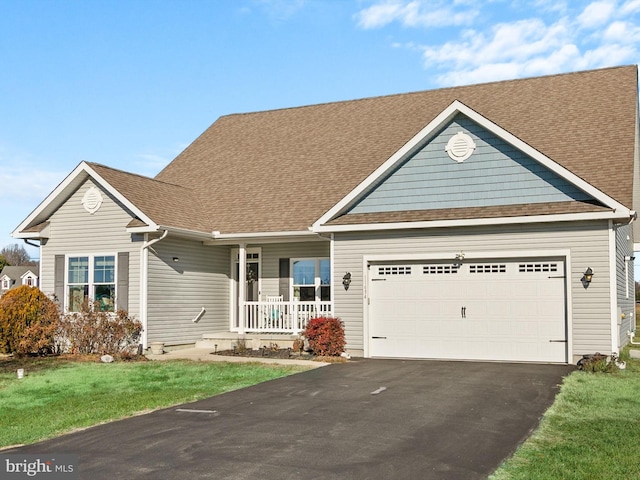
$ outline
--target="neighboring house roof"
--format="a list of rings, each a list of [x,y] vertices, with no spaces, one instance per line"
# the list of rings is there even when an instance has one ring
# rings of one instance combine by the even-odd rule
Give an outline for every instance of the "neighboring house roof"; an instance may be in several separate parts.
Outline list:
[[[30,274],[37,279],[38,277],[37,272],[34,272],[34,267],[30,266],[5,266],[0,273],[0,280],[6,277],[10,279],[11,282],[10,289],[15,288],[22,285],[22,279],[29,274]],[[0,284],[1,287],[1,281]]]
[[[637,69],[635,65],[582,72],[434,90],[221,117],[153,179],[84,161],[16,230],[14,236],[41,236],[50,215],[87,177],[93,177],[132,212],[131,229],[170,227],[203,233],[246,234],[265,232],[306,232],[315,222],[341,225],[357,222],[377,223],[556,214],[611,211],[622,205],[631,211],[634,200],[634,170],[637,117]],[[344,215],[350,192],[367,189],[383,169],[392,167],[397,156],[429,128],[437,129],[437,120],[454,105],[480,119],[534,154],[535,158],[583,189],[587,184],[595,201],[550,203]]]

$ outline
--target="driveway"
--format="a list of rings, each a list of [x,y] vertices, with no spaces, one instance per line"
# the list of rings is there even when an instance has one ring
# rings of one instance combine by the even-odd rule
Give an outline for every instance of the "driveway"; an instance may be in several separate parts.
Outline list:
[[[537,425],[542,414],[551,404],[563,377],[572,370],[572,366],[457,362],[378,360],[367,359],[320,368],[196,402],[100,426],[41,443],[2,452],[78,454],[80,479],[249,479],[253,480],[288,479],[484,479],[507,458]]]

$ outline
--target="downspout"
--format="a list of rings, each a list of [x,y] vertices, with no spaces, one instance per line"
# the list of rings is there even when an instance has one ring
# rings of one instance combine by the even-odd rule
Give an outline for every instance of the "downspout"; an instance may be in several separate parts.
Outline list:
[[[148,318],[147,314],[148,302],[148,266],[149,262],[148,257],[148,250],[150,246],[166,238],[168,234],[168,230],[164,230],[161,236],[152,240],[146,240],[149,234],[145,234],[145,241],[141,248],[142,265],[140,286],[141,290],[140,301],[140,313],[143,330],[142,341],[142,348],[146,349],[148,345]]]
[[[611,338],[610,344],[612,353],[619,353],[619,337],[617,305],[617,294],[616,271],[617,267],[616,248],[616,229],[612,220],[609,220],[608,231],[609,229],[609,291],[610,313],[610,332]]]

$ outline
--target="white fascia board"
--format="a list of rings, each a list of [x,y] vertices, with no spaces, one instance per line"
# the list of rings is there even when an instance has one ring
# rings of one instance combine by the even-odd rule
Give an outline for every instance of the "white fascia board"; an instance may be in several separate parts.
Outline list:
[[[156,231],[166,231],[169,233],[179,236],[201,240],[203,241],[211,238],[211,234],[206,232],[192,230],[167,226],[162,225],[158,225]]]
[[[141,220],[150,225],[156,225],[146,215],[124,197],[93,169],[87,163],[83,161],[50,193],[12,233],[12,236],[16,238],[40,238],[39,234],[27,233],[21,234],[20,232],[30,224],[62,195],[69,189],[80,176],[84,176],[83,181],[90,176],[113,196],[140,218]]]
[[[625,218],[616,211],[604,212],[582,213],[512,217],[484,218],[479,218],[456,220],[442,220],[415,222],[408,222],[386,223],[322,226],[314,227],[314,232],[321,233],[330,233],[410,229],[421,229],[434,228],[457,227],[483,226],[516,224],[562,222],[567,221],[602,220],[609,220]]]
[[[309,230],[303,231],[260,232],[224,234],[214,231],[211,235],[210,240],[205,241],[205,245],[230,245],[242,243],[276,243],[302,241],[317,240],[328,240],[319,236],[316,232]]]
[[[35,239],[44,238],[42,237],[48,238],[40,232],[37,232],[19,233],[20,227],[18,227],[15,231],[11,233],[11,237],[18,239]]]
[[[631,211],[626,207],[546,156],[517,137],[456,99],[455,101],[436,117],[353,190],[314,223],[313,228],[323,225],[345,210],[387,172],[408,156],[416,147],[424,142],[459,113],[464,115],[543,165],[595,199],[614,210]]]

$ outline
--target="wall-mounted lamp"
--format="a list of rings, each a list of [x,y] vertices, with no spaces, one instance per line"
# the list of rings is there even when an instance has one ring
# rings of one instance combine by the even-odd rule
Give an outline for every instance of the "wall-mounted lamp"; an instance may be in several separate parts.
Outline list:
[[[347,289],[348,291],[351,281],[351,274],[352,273],[348,272],[343,276],[343,280],[342,283],[346,291]]]
[[[179,257],[174,257],[172,258],[173,262],[179,262]]]
[[[465,257],[465,253],[461,251],[461,252],[456,254],[455,257],[456,260],[463,260]]]
[[[591,283],[594,272],[592,268],[590,267],[588,267],[585,271],[583,275],[583,278],[584,282],[588,284]]]

